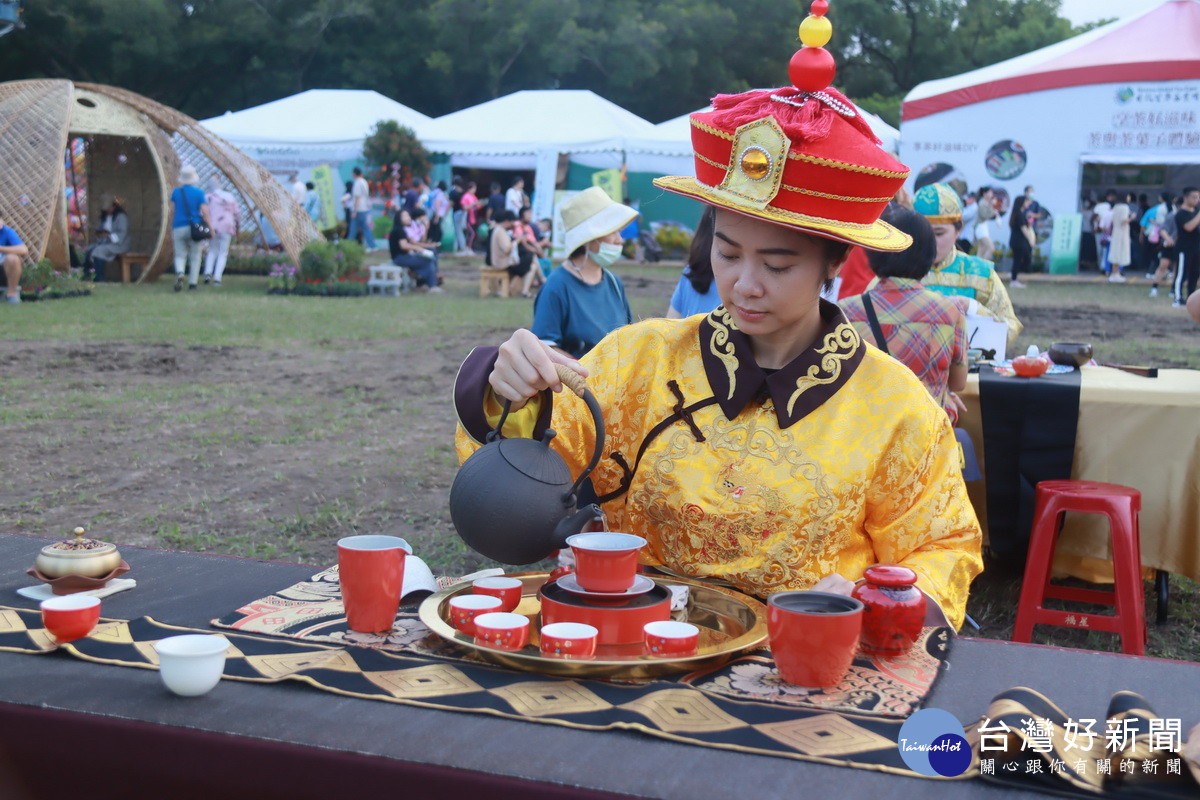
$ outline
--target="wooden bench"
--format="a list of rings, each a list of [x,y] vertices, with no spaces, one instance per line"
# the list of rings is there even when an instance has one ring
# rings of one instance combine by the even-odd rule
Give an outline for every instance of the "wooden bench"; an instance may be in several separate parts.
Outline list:
[[[480,271],[480,297],[486,297],[492,294],[496,294],[502,297],[510,297],[512,285],[509,274],[506,269],[497,269],[484,266]]]
[[[137,267],[139,271],[135,277],[140,277],[148,268],[150,258],[149,254],[129,252],[116,256],[115,263],[121,274],[121,281],[124,283],[131,283],[131,272],[134,267]]]

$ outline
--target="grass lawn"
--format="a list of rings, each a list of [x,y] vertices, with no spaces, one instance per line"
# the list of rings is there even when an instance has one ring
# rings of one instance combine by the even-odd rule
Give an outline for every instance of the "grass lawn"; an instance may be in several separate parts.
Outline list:
[[[32,303],[0,310],[8,351],[0,367],[0,420],[6,432],[7,495],[0,517],[3,529],[57,536],[82,523],[101,538],[140,544],[323,564],[333,562],[335,539],[358,532],[405,535],[438,572],[461,573],[484,565],[452,532],[445,501],[456,466],[450,389],[458,363],[474,345],[497,343],[513,328],[531,323],[529,300],[478,297],[477,263],[445,258],[446,293],[382,298],[269,297],[264,277],[226,276],[225,286],[175,294],[168,280],[145,286],[97,285],[92,297]],[[1199,327],[1163,298],[1147,298],[1146,285],[1032,280],[1012,297],[1026,328],[1018,347],[1064,340],[1090,340],[1102,362],[1200,369]],[[1151,627],[1151,655],[1200,661],[1200,588],[1175,577],[1170,623]],[[1020,579],[997,568],[977,579],[969,609],[987,637],[1009,637]],[[638,318],[663,314],[678,278],[679,265],[617,266]],[[1041,627],[1036,642],[1117,650],[1115,636]]]

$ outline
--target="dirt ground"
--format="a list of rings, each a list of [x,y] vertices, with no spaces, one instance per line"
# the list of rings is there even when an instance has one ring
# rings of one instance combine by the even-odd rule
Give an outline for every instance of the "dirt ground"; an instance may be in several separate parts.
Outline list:
[[[450,524],[446,498],[456,467],[452,447],[454,420],[449,401],[452,381],[461,359],[476,343],[500,340],[502,331],[451,337],[362,342],[296,351],[126,343],[82,344],[26,341],[8,344],[0,373],[9,400],[2,448],[5,480],[0,507],[0,530],[63,536],[78,524],[109,541],[325,564],[335,560],[335,539],[358,532],[406,536],[429,559],[463,571],[478,567],[478,557],[463,548]],[[1156,336],[1177,336],[1177,320],[1096,310],[1027,309],[1027,328],[1052,328],[1061,339],[1101,340],[1107,331],[1135,325]],[[662,278],[628,278],[629,293],[663,309],[679,273],[665,269]],[[475,267],[447,265],[448,278],[466,281]]]
[[[3,454],[5,485],[0,494],[0,530],[58,536],[81,524],[99,538],[122,543],[225,553],[317,564],[333,563],[337,538],[358,533],[403,535],[426,559],[468,572],[482,564],[454,535],[446,500],[457,464],[453,452],[454,418],[450,405],[452,380],[465,354],[478,343],[501,341],[503,330],[461,335],[345,343],[296,351],[233,347],[191,347],[171,344],[10,342],[0,363],[0,381],[7,404]],[[629,290],[664,298],[670,294],[670,281],[632,279]],[[447,280],[467,279],[467,266],[447,265]]]

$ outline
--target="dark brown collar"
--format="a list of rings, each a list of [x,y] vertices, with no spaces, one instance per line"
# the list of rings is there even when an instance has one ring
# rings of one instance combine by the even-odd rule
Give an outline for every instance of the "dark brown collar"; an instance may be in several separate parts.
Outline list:
[[[820,310],[823,325],[813,345],[784,367],[769,375],[754,360],[749,337],[737,328],[727,310],[721,305],[699,324],[699,342],[703,364],[711,388],[726,417],[731,420],[737,417],[751,400],[763,392],[772,399],[781,429],[789,427],[812,412],[835,394],[847,381],[861,362],[866,348],[837,305],[821,300]]]

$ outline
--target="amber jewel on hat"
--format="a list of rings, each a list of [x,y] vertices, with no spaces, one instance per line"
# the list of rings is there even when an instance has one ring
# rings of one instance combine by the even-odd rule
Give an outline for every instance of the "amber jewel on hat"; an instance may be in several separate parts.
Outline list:
[[[794,54],[789,65],[790,87],[714,97],[713,110],[690,115],[696,177],[669,176],[654,180],[657,187],[777,224],[880,251],[901,251],[911,245],[911,238],[878,218],[909,175],[910,170],[881,148],[878,139],[850,101],[830,85],[837,69],[832,56],[823,46],[831,39],[832,27],[826,16],[827,0],[815,0],[799,30],[803,47]]]

